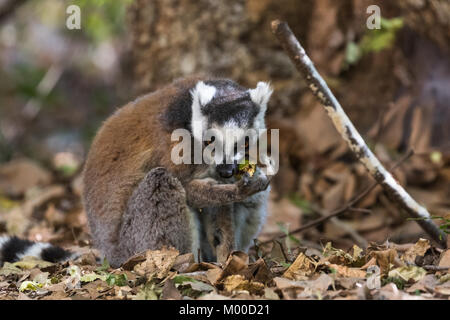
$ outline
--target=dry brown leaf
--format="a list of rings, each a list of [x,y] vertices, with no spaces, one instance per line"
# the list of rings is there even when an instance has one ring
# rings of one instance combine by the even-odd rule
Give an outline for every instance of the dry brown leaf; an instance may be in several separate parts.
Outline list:
[[[395,261],[398,257],[397,256],[397,251],[394,249],[386,249],[388,250],[375,251],[371,252],[371,257],[375,257],[377,265],[380,267],[382,275],[383,274],[387,274],[391,268],[395,265]]]
[[[323,255],[324,257],[321,262],[322,263],[325,261],[336,264],[345,265],[351,264],[354,261],[353,256],[343,250],[332,247],[332,246],[331,242],[327,242],[323,251]]]
[[[56,290],[58,291],[53,291],[50,295],[43,297],[42,300],[72,300],[69,298],[69,294],[61,290]]]
[[[348,169],[348,165],[343,163],[344,162],[335,162],[333,163],[332,163],[328,166],[322,171],[322,176],[328,179],[334,180],[335,181],[346,180],[351,173],[349,167]]]
[[[303,281],[295,281],[282,277],[276,277],[273,279],[275,283],[277,288],[281,290],[289,288],[298,287],[304,288],[305,282]]]
[[[131,257],[124,263],[123,262],[122,268],[125,270],[133,270],[136,265],[146,260],[146,254],[144,253],[139,253],[141,254],[137,254]]]
[[[205,294],[198,298],[198,300],[230,300],[230,297],[229,297],[215,293],[216,292],[212,292]]]
[[[95,254],[91,251],[81,255],[77,260],[81,261],[80,262],[80,265],[90,265],[95,266],[97,263]]]
[[[247,270],[244,271],[243,274],[247,279],[249,279],[253,280],[266,284],[272,280],[273,279],[273,275],[269,269],[265,262],[262,258],[260,258],[254,263],[249,265]]]
[[[83,192],[83,187],[84,189],[82,174],[81,174],[77,176],[72,180],[71,187],[72,191],[78,196],[81,197],[81,196]]]
[[[209,269],[206,274],[208,281],[213,285],[217,284],[222,277],[223,271],[223,270],[217,268],[214,269]]]
[[[64,187],[60,185],[54,185],[41,189],[37,189],[27,194],[25,202],[19,207],[16,207],[2,215],[1,220],[6,221],[6,228],[9,234],[18,235],[22,235],[31,223],[30,218],[32,214],[34,209],[52,199],[63,196],[66,192]]]
[[[410,295],[402,291],[400,291],[394,283],[388,283],[379,290],[379,299],[388,300],[423,300],[426,298],[422,295],[418,296],[419,295]]]
[[[89,293],[90,299],[96,299],[100,297],[105,295],[109,290],[113,290],[113,288],[108,287],[107,283],[99,279],[96,280],[83,285],[83,290],[85,290]]]
[[[114,295],[119,299],[124,299],[131,293],[132,289],[128,286],[124,286],[118,287],[120,286],[114,286]]]
[[[322,273],[317,279],[308,281],[310,285],[309,287],[314,290],[318,290],[318,291],[322,292],[326,291],[329,287],[333,285],[334,281],[329,275]]]
[[[294,280],[299,280],[304,279],[308,276],[311,275],[314,270],[314,265],[308,257],[302,253],[300,253],[294,262],[283,275],[283,277]]]
[[[306,282],[305,289],[296,297],[299,298],[308,298],[312,297],[321,299],[330,286],[333,286],[334,282],[333,278],[326,274],[321,274],[316,280],[303,281]]]
[[[262,232],[266,234],[275,234],[279,233],[280,229],[278,223],[281,221],[291,229],[295,229],[301,226],[299,217],[302,213],[302,209],[294,205],[289,199],[285,198],[275,201],[269,201],[268,206],[268,212],[276,212],[276,215],[269,215],[265,224]]]
[[[50,203],[47,208],[44,214],[44,216],[45,220],[49,222],[50,225],[55,226],[63,225],[65,221],[66,217],[66,216],[65,212],[61,211],[62,210],[57,209],[53,203]]]
[[[298,131],[298,135],[301,136],[305,145],[305,149],[311,154],[323,154],[327,151],[335,148],[343,143],[343,142],[332,123],[330,122],[324,109],[317,106],[311,110],[310,114],[306,116],[304,114],[300,115],[295,119],[298,124],[296,128]],[[310,95],[305,95],[304,99],[310,98]],[[316,103],[313,99],[312,104],[320,104]],[[322,139],[316,139],[319,135]]]
[[[354,174],[350,174],[347,179],[346,182],[344,196],[344,200],[347,202],[351,200],[355,194],[355,192],[357,184],[357,180]]]
[[[177,257],[176,258],[175,263],[174,261],[173,269],[179,272],[186,272],[186,271],[189,267],[191,265],[195,263],[194,255],[191,253],[185,253],[187,254],[180,255]]]
[[[365,278],[367,273],[359,268],[354,268],[340,265],[332,264],[331,264],[327,266],[331,269],[337,270],[336,271],[337,275],[342,277],[357,278]]]
[[[412,247],[408,249],[402,257],[402,260],[408,263],[415,264],[415,260],[417,256],[424,256],[427,250],[430,248],[430,244],[429,240],[421,238]]]
[[[271,300],[279,300],[280,298],[273,288],[267,287],[264,290],[264,298]]]
[[[248,255],[244,253],[239,251],[236,251],[231,253],[227,260],[223,269],[223,271],[219,278],[216,280],[219,281],[230,275],[234,275],[240,273],[248,268],[249,259]]]
[[[340,182],[334,185],[324,193],[322,200],[323,208],[329,210],[333,210],[345,203],[344,196],[345,196],[345,192],[346,182],[344,181],[340,181]]]
[[[19,294],[17,300],[34,300],[31,298],[27,295],[25,293],[19,292]]]
[[[160,250],[156,250],[152,251],[150,250],[146,252],[146,260],[138,264],[134,267],[134,271],[138,274],[144,276],[154,275],[158,278],[163,278],[167,275],[174,264],[179,253],[177,249],[171,248],[164,248]]]
[[[446,267],[450,268],[450,250],[448,249],[441,254],[440,262],[439,263],[439,267]]]
[[[367,208],[371,207],[377,202],[378,196],[382,191],[382,187],[378,185],[371,191],[370,191],[368,195],[367,195],[360,201],[359,202],[358,206],[362,208]]]
[[[182,299],[182,296],[175,286],[174,281],[171,279],[167,279],[164,284],[164,286],[162,292],[161,299],[168,300],[174,300],[172,299],[178,300]]]
[[[413,293],[417,290],[419,290],[425,292],[429,291],[432,292],[436,286],[437,285],[439,284],[439,281],[434,274],[427,274],[421,279],[410,287],[405,290],[405,291],[409,293]]]
[[[377,258],[373,257],[368,260],[370,261],[368,261],[361,267],[359,268],[362,270],[367,270],[367,268],[371,266],[376,265],[377,260],[375,259]]]
[[[403,138],[404,122],[405,116],[407,112],[411,102],[411,97],[407,95],[404,95],[392,104],[385,114],[381,122],[376,122],[373,128],[370,130],[369,135],[373,137],[378,136],[380,142],[384,145],[392,149],[398,148],[401,142],[402,136]],[[380,125],[383,128],[380,132]]]
[[[184,272],[188,273],[191,272],[202,271],[206,271],[212,269],[217,269],[221,270],[220,267],[215,264],[207,262],[202,262],[198,263],[194,263],[189,266]]]
[[[379,208],[381,209],[373,210],[373,211],[370,215],[362,217],[361,219],[356,219],[352,221],[349,222],[350,226],[356,231],[361,232],[365,232],[377,229],[385,225],[386,225],[385,209],[383,208]]]
[[[256,281],[252,281],[246,280],[244,276],[240,275],[231,275],[224,279],[223,283],[224,285],[225,290],[230,292],[243,290],[247,291],[252,294],[256,294],[259,295],[263,294],[264,288],[264,284],[261,283]]]
[[[348,290],[348,289],[352,289],[355,287],[356,283],[361,282],[361,278],[357,277],[359,278],[343,277],[345,278],[340,278],[336,279],[336,281],[339,285]]]
[[[435,292],[441,295],[448,296],[450,296],[450,283],[448,280],[447,282],[441,285],[436,286],[434,289]]]

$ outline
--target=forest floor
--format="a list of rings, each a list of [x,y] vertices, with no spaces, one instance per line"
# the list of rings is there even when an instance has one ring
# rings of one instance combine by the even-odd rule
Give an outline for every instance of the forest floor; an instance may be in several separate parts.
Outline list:
[[[0,270],[0,299],[229,299],[450,299],[450,251],[437,248],[428,240],[418,237],[416,242],[398,244],[389,241],[369,242],[364,250],[343,234],[342,242],[336,241],[344,250],[335,248],[334,243],[322,239],[332,239],[337,235],[327,234],[327,229],[317,229],[306,238],[299,239],[290,234],[284,239],[262,242],[258,241],[249,254],[234,252],[224,265],[195,261],[193,254],[181,254],[172,248],[146,252],[135,256],[118,269],[111,268],[107,261],[99,262],[98,253],[91,245],[86,218],[80,199],[81,187],[80,178],[67,178],[60,172],[51,172],[24,158],[0,166],[0,188],[10,196],[0,196],[0,225],[2,233],[14,234],[35,241],[48,241],[80,253],[80,257],[76,260],[56,264],[27,257],[15,263],[5,263]],[[279,221],[291,221],[293,206],[271,199],[271,217],[259,240],[269,240],[277,234],[274,230],[285,230]]]
[[[450,299],[450,251],[437,248],[415,221],[411,221],[383,192],[379,186],[365,193],[373,182],[336,130],[320,104],[301,82],[281,48],[275,48],[269,26],[272,15],[289,16],[294,30],[302,31],[309,55],[376,156],[418,203],[425,206],[444,230],[450,230],[450,114],[448,90],[450,62],[445,51],[427,37],[428,33],[446,40],[446,24],[415,22],[404,28],[409,17],[401,18],[398,8],[383,3],[384,27],[380,30],[369,30],[360,22],[367,18],[365,9],[355,15],[361,6],[330,6],[329,0],[295,6],[296,10],[275,1],[252,1],[277,11],[260,9],[250,15],[262,20],[227,40],[226,47],[235,40],[228,52],[239,60],[222,59],[224,43],[216,41],[218,29],[208,28],[200,40],[215,39],[210,45],[199,47],[220,53],[220,61],[213,59],[204,66],[208,71],[217,69],[243,84],[253,84],[264,79],[270,79],[275,91],[266,115],[267,127],[280,129],[280,169],[273,181],[267,222],[250,253],[235,252],[224,265],[194,261],[192,254],[181,254],[170,248],[142,253],[115,270],[99,258],[99,253],[93,248],[82,203],[80,171],[90,143],[102,121],[118,107],[135,98],[134,85],[148,82],[149,69],[154,76],[152,87],[161,85],[169,78],[181,76],[168,63],[165,55],[142,54],[143,67],[133,68],[125,45],[141,27],[127,33],[120,17],[125,1],[99,4],[108,14],[95,11],[95,2],[86,4],[85,13],[91,12],[97,23],[84,27],[87,36],[70,37],[63,24],[65,10],[37,10],[42,4],[33,2],[2,35],[0,55],[0,158],[0,235],[13,235],[34,241],[50,242],[81,254],[80,259],[56,264],[29,258],[0,266],[0,299],[54,300],[59,299],[438,299]],[[186,47],[198,48],[185,33],[197,29],[194,22],[169,49],[186,54]],[[154,41],[148,46],[137,41],[132,52],[167,52],[166,41]],[[38,89],[61,61],[65,61],[53,88],[44,95]],[[303,227],[336,211],[340,214],[310,228]],[[340,23],[346,15],[364,18],[351,21]],[[193,16],[183,11],[177,23]],[[144,70],[143,77],[131,74],[133,69]],[[424,17],[433,17],[434,4]],[[414,148],[414,154],[406,158],[409,148]],[[46,1],[49,8],[60,2]],[[304,8],[305,19],[297,18]],[[422,12],[413,9],[414,17]],[[181,61],[173,59],[175,67]]]

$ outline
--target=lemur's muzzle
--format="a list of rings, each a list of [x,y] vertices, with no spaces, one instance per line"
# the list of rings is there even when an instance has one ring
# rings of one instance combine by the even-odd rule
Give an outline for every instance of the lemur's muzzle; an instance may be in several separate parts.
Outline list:
[[[234,164],[220,164],[216,166],[216,172],[223,178],[229,178],[231,177],[238,172],[238,166],[236,162],[232,163]]]

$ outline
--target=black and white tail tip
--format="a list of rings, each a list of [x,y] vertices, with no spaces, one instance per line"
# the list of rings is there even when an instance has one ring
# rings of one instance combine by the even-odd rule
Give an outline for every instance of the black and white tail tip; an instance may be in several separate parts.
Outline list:
[[[34,242],[18,238],[14,236],[0,236],[0,267],[5,262],[13,262],[18,261],[27,256],[32,256],[42,260],[57,263],[78,258],[78,254],[73,253],[56,246],[54,246],[48,243]]]

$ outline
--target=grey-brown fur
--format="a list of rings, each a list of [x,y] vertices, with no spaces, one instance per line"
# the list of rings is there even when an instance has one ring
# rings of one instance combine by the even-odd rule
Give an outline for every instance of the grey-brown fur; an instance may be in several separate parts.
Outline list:
[[[186,205],[186,197],[184,189],[178,179],[171,176],[166,169],[160,167],[151,170],[133,191],[122,219],[119,240],[119,246],[111,248],[104,246],[101,251],[109,252],[110,261],[112,265],[118,265],[134,254],[144,251],[150,248],[158,248],[164,245],[174,247],[183,252],[196,251],[192,246],[196,239],[192,238],[197,236],[192,231],[195,227],[192,213]]]
[[[204,258],[209,260],[216,259],[223,260],[231,250],[247,250],[263,224],[266,213],[267,191],[270,179],[258,171],[253,178],[246,176],[239,180],[222,181],[215,176],[209,165],[174,165],[170,158],[170,151],[174,143],[170,139],[171,130],[180,125],[190,130],[188,121],[192,100],[188,94],[201,79],[193,77],[177,81],[162,89],[138,99],[121,108],[106,121],[96,136],[90,150],[83,174],[84,184],[83,198],[94,243],[115,268],[136,253],[150,249],[160,249],[163,245],[176,247],[181,253],[192,252],[196,256],[199,247]],[[250,116],[253,122],[255,104],[248,102],[242,106],[252,112],[236,113]],[[221,105],[219,114],[223,119],[225,105]],[[230,94],[229,80],[226,82],[226,93]],[[214,80],[205,79],[210,84],[214,85]],[[216,96],[218,102],[222,97]]]

